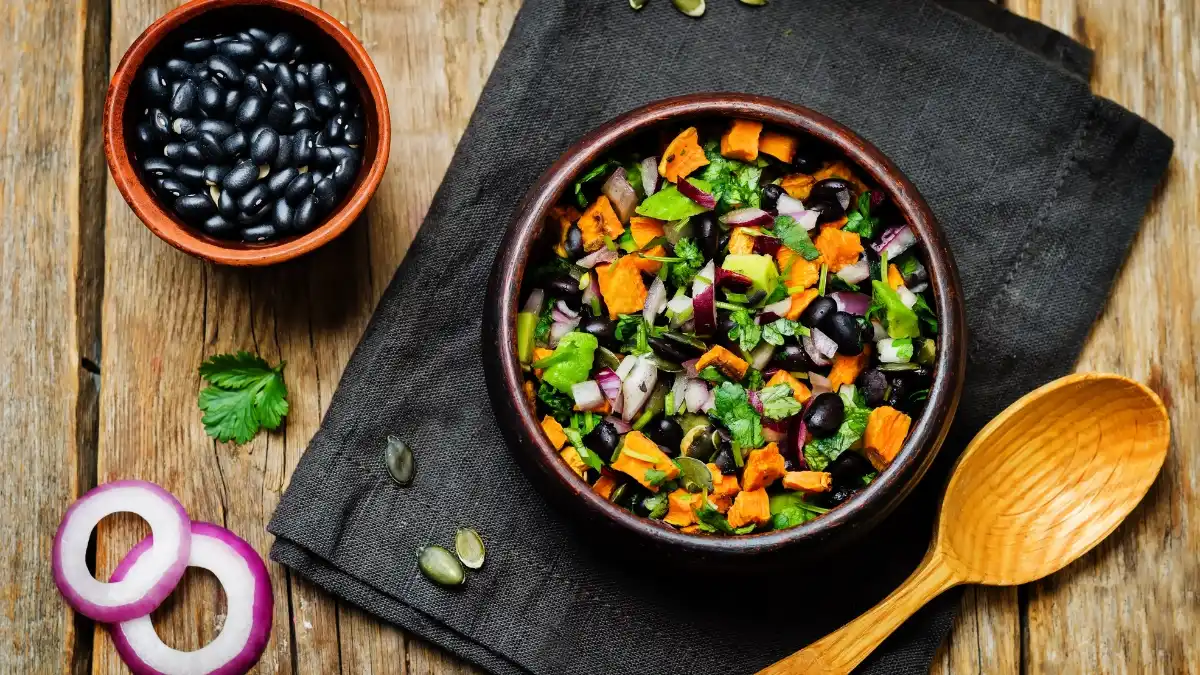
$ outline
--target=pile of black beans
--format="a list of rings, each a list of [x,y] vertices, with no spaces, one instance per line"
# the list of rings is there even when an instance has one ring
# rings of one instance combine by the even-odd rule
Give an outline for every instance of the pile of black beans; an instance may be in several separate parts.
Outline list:
[[[364,126],[362,104],[344,76],[291,34],[251,28],[241,32],[189,39],[164,63],[147,65],[139,75],[142,115],[135,127],[137,161],[149,186],[185,221],[216,238],[261,242],[308,232],[337,206],[361,169]]]

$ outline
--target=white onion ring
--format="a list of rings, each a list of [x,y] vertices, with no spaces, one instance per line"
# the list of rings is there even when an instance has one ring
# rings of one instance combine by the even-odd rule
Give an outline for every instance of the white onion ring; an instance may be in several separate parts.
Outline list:
[[[261,558],[249,544],[226,529],[209,523],[195,522],[191,524],[191,552],[186,565],[208,570],[215,575],[225,595],[227,607],[225,623],[214,641],[195,651],[185,653],[166,646],[156,633],[149,614],[116,624],[110,628],[117,652],[135,675],[239,675],[247,672],[256,664],[268,643],[273,617],[273,603],[270,580],[267,569]],[[112,575],[112,579],[136,578],[143,573],[143,554],[153,547],[152,536],[138,543],[120,563]]]
[[[99,486],[89,491],[68,508],[57,530],[53,544],[52,563],[54,580],[68,604],[82,614],[97,621],[112,623],[147,615],[157,608],[178,584],[186,568],[192,541],[189,516],[177,499],[159,485],[139,480],[121,480]],[[156,544],[144,546],[147,554],[138,574],[124,580],[114,574],[108,583],[97,581],[87,568],[85,556],[90,534],[104,517],[121,512],[132,512],[148,522]]]

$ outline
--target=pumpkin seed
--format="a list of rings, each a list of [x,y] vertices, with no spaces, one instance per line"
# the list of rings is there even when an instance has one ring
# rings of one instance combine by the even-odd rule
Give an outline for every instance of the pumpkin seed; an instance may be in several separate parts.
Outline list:
[[[611,368],[615,371],[620,365],[620,359],[610,350],[604,347],[599,347],[596,351],[596,356],[600,365]]]
[[[651,353],[645,356],[650,362],[654,364],[657,369],[664,372],[673,373],[683,372],[684,368],[678,364],[667,360],[653,353]]]
[[[388,435],[387,444],[384,457],[387,470],[393,480],[400,486],[408,486],[412,482],[415,471],[415,459],[409,446],[397,437]]]
[[[739,0],[744,4],[751,6],[764,6],[767,4],[767,0]]]
[[[463,566],[456,557],[443,547],[431,544],[418,550],[418,566],[422,573],[431,580],[443,586],[458,586],[464,584],[466,577],[466,572]]]
[[[693,457],[681,456],[674,460],[680,469],[681,486],[690,493],[711,492],[713,487],[711,472],[705,463]]]
[[[639,10],[645,6],[648,0],[629,0],[630,7],[635,10]]]
[[[615,504],[628,506],[625,503],[626,494],[629,490],[629,483],[622,483],[613,490],[610,496],[610,501]]]
[[[486,551],[482,538],[473,528],[459,528],[455,536],[455,551],[462,564],[471,569],[480,569],[484,563]]]
[[[672,0],[676,8],[686,15],[692,17],[699,17],[703,15],[706,9],[705,0]]]

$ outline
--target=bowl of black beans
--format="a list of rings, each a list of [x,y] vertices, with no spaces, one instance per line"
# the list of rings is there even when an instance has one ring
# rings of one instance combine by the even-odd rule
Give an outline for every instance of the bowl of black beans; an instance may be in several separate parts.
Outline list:
[[[182,251],[225,265],[268,265],[307,253],[342,233],[364,209],[386,169],[390,144],[390,119],[380,76],[359,41],[334,17],[300,0],[193,0],[157,20],[135,41],[119,64],[109,89],[105,109],[105,149],[110,170],[122,195],[151,231]]]

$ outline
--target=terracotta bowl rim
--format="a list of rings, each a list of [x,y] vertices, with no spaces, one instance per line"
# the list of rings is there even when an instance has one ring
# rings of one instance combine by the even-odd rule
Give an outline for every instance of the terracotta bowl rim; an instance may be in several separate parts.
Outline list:
[[[347,229],[364,209],[379,185],[389,160],[391,137],[390,113],[384,87],[378,71],[360,41],[332,15],[301,0],[192,0],[165,14],[145,29],[126,51],[115,71],[106,95],[103,126],[104,150],[110,172],[119,191],[140,220],[157,236],[183,252],[220,264],[238,266],[265,266],[292,259],[314,250],[335,238]],[[199,233],[166,210],[148,189],[131,161],[125,137],[125,111],[128,95],[147,56],[154,48],[187,23],[215,10],[252,6],[265,7],[287,12],[308,23],[334,41],[357,70],[367,88],[359,94],[373,102],[375,152],[371,163],[360,170],[354,186],[338,208],[309,233],[260,246],[232,242],[228,245]]]
[[[616,527],[647,543],[696,554],[744,557],[786,549],[817,549],[830,542],[843,543],[878,523],[908,495],[931,465],[948,431],[960,395],[964,377],[966,334],[961,285],[953,257],[933,214],[914,186],[877,148],[841,124],[808,108],[768,97],[736,93],[702,93],[658,100],[608,121],[571,146],[528,191],[508,229],[492,271],[483,338],[489,392],[508,445],[532,480],[555,503],[571,506],[578,517]],[[602,499],[566,467],[543,434],[533,409],[526,404],[521,388],[521,372],[516,351],[515,322],[524,267],[548,211],[579,174],[630,135],[666,121],[696,117],[743,117],[797,130],[833,146],[890,195],[914,230],[925,252],[940,325],[939,346],[927,405],[893,464],[851,500],[813,521],[790,529],[730,537],[687,535],[668,526],[633,514]]]

